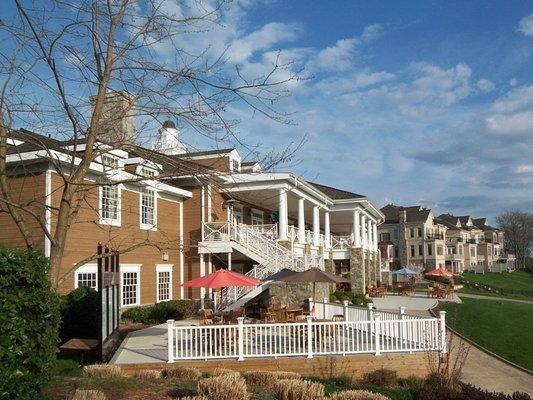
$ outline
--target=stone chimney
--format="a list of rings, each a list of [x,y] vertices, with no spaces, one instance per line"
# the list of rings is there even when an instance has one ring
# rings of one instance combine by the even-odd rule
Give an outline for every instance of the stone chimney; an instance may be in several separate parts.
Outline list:
[[[407,216],[406,210],[399,210],[399,224],[398,228],[399,232],[399,257],[402,268],[403,267],[407,266],[407,250],[408,252],[407,243],[407,229],[406,224]]]
[[[125,91],[108,91],[104,103],[101,121],[101,131],[99,136],[102,141],[115,144],[135,144],[135,138],[134,127],[135,121],[135,97]],[[96,96],[91,96],[91,105],[94,110]]]
[[[163,124],[159,131],[159,137],[158,141],[154,144],[153,149],[160,152],[169,155],[185,154],[187,150],[184,144],[180,142],[179,137],[179,131],[176,127],[174,122],[167,120]]]

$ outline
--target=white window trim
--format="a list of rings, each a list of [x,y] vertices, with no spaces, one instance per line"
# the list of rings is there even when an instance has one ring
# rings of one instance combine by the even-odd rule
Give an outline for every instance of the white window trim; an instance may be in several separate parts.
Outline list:
[[[242,169],[242,161],[241,157],[237,154],[232,152],[229,157],[229,168],[230,172],[240,172]],[[233,161],[237,161],[239,166],[239,167],[238,171],[235,171],[233,165]]]
[[[132,307],[140,305],[141,293],[141,268],[142,264],[120,264],[120,300],[121,308],[125,308]],[[137,273],[137,291],[136,302],[133,304],[124,305],[122,296],[123,290],[123,273],[127,273],[129,272],[133,272]]]
[[[254,214],[259,215],[259,214],[261,215],[260,219],[261,219],[260,223],[257,225],[263,225],[264,223],[264,211],[252,208],[251,209],[251,216],[250,214],[251,221],[251,225],[254,225]]]
[[[159,196],[157,190],[151,187],[148,186],[144,187],[154,193],[154,224],[144,224],[142,221],[142,200],[143,190],[139,191],[139,224],[141,230],[146,230],[157,231],[158,213],[158,200]]]
[[[117,219],[105,218],[102,217],[102,204],[103,186],[107,186],[105,185],[99,186],[99,195],[98,199],[99,203],[98,207],[99,213],[99,224],[119,227],[121,226],[122,202],[121,203],[123,185],[118,183],[117,188],[118,194],[117,203]]]
[[[74,272],[74,289],[76,289],[79,287],[78,282],[78,274],[81,273],[93,273],[97,274],[97,264],[92,263],[94,264],[86,264],[77,268]],[[95,290],[98,290],[98,278],[96,281],[96,286]]]
[[[172,300],[173,298],[173,264],[156,264],[156,303]],[[160,300],[159,297],[159,272],[168,272],[170,273],[169,277],[170,281],[169,286],[169,299],[167,300]]]

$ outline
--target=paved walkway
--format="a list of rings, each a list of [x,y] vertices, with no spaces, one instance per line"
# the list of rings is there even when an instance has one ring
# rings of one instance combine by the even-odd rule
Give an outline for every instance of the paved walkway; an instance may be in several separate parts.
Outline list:
[[[491,391],[498,391],[510,394],[516,391],[526,392],[533,396],[533,376],[506,363],[477,348],[466,343],[470,348],[462,373],[462,379],[463,381]],[[464,343],[462,339],[454,335],[454,343]]]
[[[400,306],[406,307],[407,311],[426,311],[437,306],[439,301],[447,301],[460,303],[461,301],[459,297],[455,294],[451,299],[445,300],[438,300],[433,298],[429,298],[426,294],[416,293],[414,295],[410,296],[389,295],[383,298],[372,298],[372,302],[377,309],[398,311]]]
[[[533,304],[533,301],[502,297],[491,296],[472,294],[467,293],[463,293],[457,292],[458,296],[461,297],[478,299],[495,300],[505,301],[509,301],[528,304]]]

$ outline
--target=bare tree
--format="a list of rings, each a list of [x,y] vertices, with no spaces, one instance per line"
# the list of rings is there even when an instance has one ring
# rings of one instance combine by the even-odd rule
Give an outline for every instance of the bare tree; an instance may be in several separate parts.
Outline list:
[[[246,77],[237,66],[231,66],[224,50],[214,55],[209,47],[192,49],[187,44],[191,34],[200,35],[221,23],[220,19],[228,5],[225,1],[213,2],[194,1],[179,3],[168,0],[60,0],[36,1],[13,0],[13,14],[3,18],[0,27],[0,178],[0,208],[12,217],[28,247],[34,247],[33,236],[28,223],[36,221],[51,243],[51,281],[57,286],[61,279],[58,272],[68,232],[91,189],[98,185],[110,185],[109,181],[90,182],[86,180],[92,161],[115,149],[137,149],[153,141],[154,126],[167,118],[177,118],[191,131],[210,139],[217,146],[223,143],[235,143],[253,155],[260,156],[258,147],[236,131],[238,121],[227,112],[228,107],[240,104],[255,113],[282,123],[290,123],[290,113],[278,111],[278,103],[289,94],[288,84],[299,79],[299,72],[290,64],[281,64],[278,59],[258,77]],[[41,142],[28,134],[28,140],[48,153],[50,161],[63,180],[59,205],[52,209],[56,221],[53,232],[48,230],[42,213],[33,212],[29,204],[20,204],[10,191],[6,158],[9,151],[7,144],[14,127],[20,125],[72,142],[68,162],[58,160],[52,153],[50,141]],[[201,175],[190,164],[170,157],[166,161],[175,166],[175,171],[166,171],[168,179],[177,173]],[[274,165],[283,159],[292,159],[293,152],[285,147],[277,154],[267,153],[268,165]],[[121,107],[110,107],[108,103],[110,93],[120,95]],[[131,247],[151,244],[140,240]],[[147,150],[142,156],[149,158],[152,154]],[[134,125],[129,118],[133,115],[137,117]],[[209,179],[202,170],[202,179]]]
[[[509,210],[498,216],[496,220],[499,226],[504,232],[505,249],[515,254],[516,258],[516,267],[523,269],[527,267],[527,261],[533,250],[533,213],[529,212],[524,212],[516,210]]]

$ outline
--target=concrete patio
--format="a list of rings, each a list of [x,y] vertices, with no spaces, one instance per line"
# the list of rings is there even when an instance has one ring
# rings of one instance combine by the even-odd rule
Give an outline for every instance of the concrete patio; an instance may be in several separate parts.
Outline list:
[[[426,311],[434,308],[438,305],[439,301],[462,303],[459,297],[455,292],[451,299],[438,299],[427,297],[426,293],[417,292],[410,296],[389,295],[383,298],[372,298],[372,301],[376,309],[381,310],[390,310],[397,311],[401,306],[405,307],[407,312],[413,312]]]

